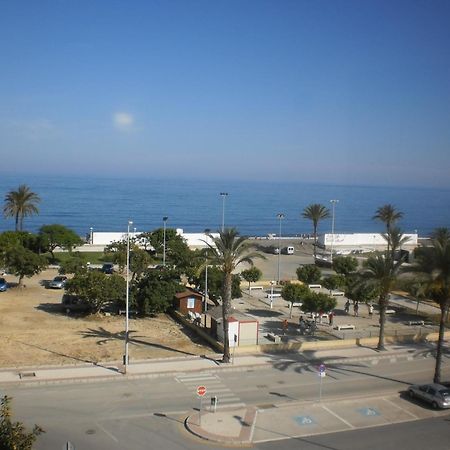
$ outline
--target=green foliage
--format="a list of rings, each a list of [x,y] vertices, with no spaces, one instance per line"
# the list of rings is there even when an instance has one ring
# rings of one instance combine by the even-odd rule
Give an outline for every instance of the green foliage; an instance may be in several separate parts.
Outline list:
[[[322,285],[327,289],[330,291],[344,288],[346,285],[346,280],[344,276],[339,274],[337,275],[331,275],[326,277],[322,279]]]
[[[364,303],[370,303],[375,300],[379,297],[379,290],[377,286],[372,283],[363,282],[365,280],[358,277],[352,277],[348,283],[345,290],[345,296],[349,299],[355,302]]]
[[[179,271],[168,269],[149,269],[144,275],[136,284],[136,304],[140,315],[145,315],[166,312],[173,304],[174,297],[177,292],[181,292],[184,288],[180,283]]]
[[[87,269],[87,265],[86,258],[82,256],[78,251],[72,256],[65,259],[60,263],[58,272],[61,274],[73,274]]]
[[[224,273],[220,268],[216,267],[208,267],[208,297],[216,303],[217,303],[218,299],[222,298],[223,293],[223,289]],[[240,287],[241,277],[237,274],[232,275],[231,298],[240,298],[242,294]],[[205,270],[203,270],[198,278],[196,284],[201,291],[205,291]]]
[[[260,280],[262,276],[262,274],[261,270],[256,267],[252,267],[250,268],[242,271],[240,275],[243,279],[249,283],[249,291],[250,289],[250,283],[252,282],[256,282]]]
[[[40,434],[44,433],[43,429],[36,425],[31,432],[27,432],[23,423],[19,422],[12,422],[11,405],[11,398],[5,395],[0,401],[0,450],[31,450],[34,443]]]
[[[311,294],[311,290],[307,286],[295,283],[289,283],[282,287],[281,295],[283,299],[292,303],[303,302],[303,299]]]
[[[31,277],[36,274],[41,272],[47,265],[47,262],[45,258],[27,249],[21,245],[15,245],[17,246],[8,247],[3,254],[4,264],[9,272],[19,277],[19,286],[21,286],[24,277]]]
[[[322,312],[327,312],[331,311],[335,308],[337,303],[336,299],[326,294],[322,293],[318,293],[310,291],[309,295],[305,296],[303,300],[302,310],[306,312],[311,312],[315,313]]]
[[[73,248],[83,244],[83,240],[72,230],[60,224],[54,224],[50,225],[45,225],[40,228],[39,233],[43,249],[48,250],[51,254],[54,260],[54,250],[58,247],[67,250],[71,252]]]
[[[299,280],[307,284],[315,284],[320,282],[322,274],[319,268],[312,264],[308,264],[310,265],[305,265],[298,267],[296,271],[298,280]]]
[[[351,256],[333,256],[333,262],[332,266],[336,273],[346,276],[356,271],[358,267],[358,262],[356,258]]]
[[[123,302],[126,294],[126,280],[121,276],[116,274],[108,275],[98,271],[82,271],[75,274],[73,278],[67,282],[66,289],[68,293],[76,296],[88,304],[91,308],[91,312],[96,313],[106,304]]]
[[[320,204],[311,204],[305,208],[302,213],[303,217],[312,221],[313,223],[314,247],[314,257],[316,257],[317,239],[317,232],[319,221],[330,217],[330,211],[324,206]]]
[[[152,261],[151,257],[146,251],[142,249],[134,242],[130,242],[130,272],[132,275],[132,280],[138,279],[148,268]],[[118,266],[122,272],[126,268],[127,260],[127,240],[114,242],[105,248],[105,258]]]

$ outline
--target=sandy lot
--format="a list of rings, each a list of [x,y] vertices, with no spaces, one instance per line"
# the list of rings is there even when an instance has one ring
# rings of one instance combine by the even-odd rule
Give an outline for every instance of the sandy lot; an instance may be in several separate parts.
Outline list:
[[[0,367],[18,367],[108,361],[121,361],[124,350],[124,335],[125,319],[121,316],[93,316],[82,318],[67,316],[60,307],[63,290],[44,289],[43,282],[50,280],[57,274],[56,270],[50,269],[30,279],[23,280],[26,287],[21,289],[12,287],[6,292],[0,292]],[[135,320],[130,318],[130,344],[129,348],[130,360],[136,360],[187,355],[196,355],[212,353],[210,348],[195,342],[199,340],[165,314],[157,317]],[[17,278],[6,275],[7,282],[16,283]]]

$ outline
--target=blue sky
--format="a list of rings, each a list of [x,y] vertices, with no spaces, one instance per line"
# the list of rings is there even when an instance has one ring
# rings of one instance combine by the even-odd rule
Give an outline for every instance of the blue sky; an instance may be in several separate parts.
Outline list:
[[[222,1],[200,0],[134,1],[4,0],[0,1],[0,148],[3,173],[64,174],[176,176],[230,179],[257,179],[346,184],[437,186],[450,188],[450,4],[448,0],[368,0]]]

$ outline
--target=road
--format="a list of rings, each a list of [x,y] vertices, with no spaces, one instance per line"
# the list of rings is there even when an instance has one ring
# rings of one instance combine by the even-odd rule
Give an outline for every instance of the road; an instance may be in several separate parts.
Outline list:
[[[206,386],[210,395],[217,395],[221,406],[257,405],[262,408],[277,404],[313,400],[318,400],[319,386],[316,367],[298,363],[294,356],[281,355],[271,366],[188,373],[121,381],[74,383],[8,389],[7,394],[13,397],[14,417],[30,426],[36,422],[47,431],[38,440],[36,450],[60,449],[66,441],[71,441],[77,450],[86,449],[102,450],[156,448],[174,449],[183,448],[198,448],[199,441],[184,430],[183,419],[199,406],[194,387],[201,384]],[[434,359],[424,354],[413,359],[385,360],[370,360],[347,362],[327,365],[327,375],[322,386],[322,400],[331,401],[371,394],[379,396],[401,392],[411,383],[428,382],[433,375]],[[444,376],[450,379],[450,368],[447,357],[444,362]],[[312,442],[323,439],[327,442],[328,437],[314,437],[305,439]],[[313,448],[351,448],[334,446],[330,444]],[[262,443],[256,448],[280,448]],[[366,430],[361,436],[371,435],[372,430]],[[345,439],[346,433],[339,433],[339,439]],[[214,445],[204,444],[210,448],[221,448]],[[288,441],[287,448],[294,444]],[[382,437],[388,442],[387,434]]]

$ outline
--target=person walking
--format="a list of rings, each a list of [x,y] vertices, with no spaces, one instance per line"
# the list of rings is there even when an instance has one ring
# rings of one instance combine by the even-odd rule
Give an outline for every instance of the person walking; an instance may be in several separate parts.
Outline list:
[[[304,335],[307,326],[305,321],[303,317],[304,316],[300,316],[299,323],[300,335]]]
[[[359,307],[358,302],[355,302],[354,305],[354,316],[357,317],[358,317],[358,313]]]
[[[332,311],[329,314],[329,324],[332,328],[333,324],[333,317],[334,315]]]
[[[371,302],[368,306],[369,318],[372,318],[373,316],[374,309],[372,304]]]
[[[350,302],[348,299],[345,304],[344,309],[345,313],[347,313],[348,315],[350,307]]]

